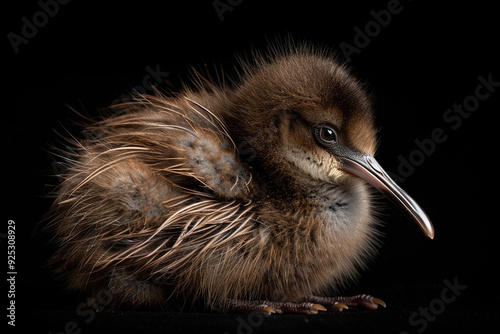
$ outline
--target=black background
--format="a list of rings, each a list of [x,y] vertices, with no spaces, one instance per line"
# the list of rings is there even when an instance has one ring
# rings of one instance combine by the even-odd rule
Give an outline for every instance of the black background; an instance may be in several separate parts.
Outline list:
[[[232,11],[224,11],[222,21],[210,0],[194,2],[114,2],[72,1],[59,7],[56,14],[41,25],[37,33],[15,52],[8,38],[9,33],[22,34],[23,16],[33,23],[33,16],[42,9],[37,1],[24,1],[3,11],[4,31],[4,106],[2,115],[3,133],[3,234],[9,219],[16,223],[16,328],[34,325],[41,332],[61,332],[69,321],[75,321],[81,331],[154,329],[163,332],[198,330],[206,332],[255,332],[269,330],[321,332],[338,329],[417,333],[424,325],[413,325],[408,318],[420,309],[438,305],[446,280],[468,287],[426,324],[425,332],[447,328],[455,330],[481,329],[498,322],[499,298],[495,269],[498,263],[496,202],[497,198],[496,123],[498,119],[500,86],[454,129],[442,118],[448,109],[474,95],[480,76],[500,82],[499,24],[494,5],[452,2],[438,5],[434,2],[401,0],[398,14],[393,14],[389,23],[372,34],[369,43],[352,54],[350,64],[356,76],[366,83],[374,97],[380,141],[377,158],[387,171],[397,175],[401,158],[424,157],[400,185],[425,208],[435,225],[437,237],[430,241],[390,203],[386,203],[382,218],[386,223],[381,229],[384,235],[379,255],[344,293],[370,293],[387,301],[388,309],[375,312],[347,311],[340,315],[296,316],[271,316],[258,325],[244,329],[238,315],[182,314],[155,312],[101,312],[89,324],[74,311],[87,297],[70,295],[63,291],[41,267],[46,251],[45,244],[31,235],[52,201],[46,196],[56,179],[50,177],[58,166],[47,152],[52,144],[61,147],[53,130],[76,129],[71,123],[79,118],[71,108],[91,116],[133,87],[142,85],[148,67],[171,73],[161,87],[169,89],[186,80],[189,67],[215,69],[222,63],[225,72],[233,73],[234,54],[266,46],[266,40],[290,35],[297,40],[309,41],[341,52],[340,45],[356,46],[356,27],[363,30],[374,18],[371,12],[387,9],[389,1],[341,2],[233,1]],[[435,128],[444,130],[446,141],[436,144],[432,154],[420,154],[414,140],[429,141]]]

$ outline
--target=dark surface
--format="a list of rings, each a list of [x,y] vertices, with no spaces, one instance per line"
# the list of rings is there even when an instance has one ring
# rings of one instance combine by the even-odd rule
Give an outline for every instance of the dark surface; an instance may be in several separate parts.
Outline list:
[[[376,311],[347,310],[336,314],[301,315],[273,315],[268,317],[259,315],[231,314],[152,312],[138,311],[104,311],[93,314],[89,312],[79,312],[75,309],[41,310],[28,313],[31,323],[35,323],[40,332],[58,333],[69,328],[69,332],[81,330],[82,333],[105,332],[128,332],[135,333],[142,331],[161,333],[187,333],[277,333],[299,332],[308,333],[339,332],[372,333],[420,333],[425,332],[482,333],[498,327],[500,323],[500,316],[498,312],[498,300],[489,295],[483,295],[479,299],[473,285],[464,285],[459,281],[460,285],[466,287],[452,303],[441,302],[442,291],[446,288],[446,284],[431,286],[411,286],[374,289],[384,296],[389,308]],[[451,299],[455,296],[452,292],[445,292],[445,297]],[[496,304],[496,310],[492,307]]]
[[[234,55],[266,44],[266,38],[289,35],[340,51],[343,42],[355,46],[356,26],[363,30],[374,18],[371,12],[386,9],[389,1],[344,4],[317,2],[269,2],[245,0],[225,14],[222,22],[210,1],[193,2],[109,4],[87,1],[73,1],[60,7],[15,54],[7,37],[9,32],[22,34],[23,16],[30,21],[41,8],[37,1],[25,1],[3,11],[5,26],[4,94],[7,106],[3,108],[4,190],[2,245],[6,250],[6,228],[9,218],[16,224],[16,329],[31,327],[41,333],[114,331],[118,332],[147,330],[165,333],[184,332],[236,333],[269,332],[361,332],[414,333],[450,330],[468,332],[483,332],[493,323],[498,329],[499,297],[496,270],[498,260],[497,183],[495,155],[500,86],[464,117],[446,113],[453,105],[472,101],[481,78],[500,82],[497,11],[492,5],[483,5],[479,2],[436,6],[436,2],[401,1],[398,13],[350,58],[353,72],[366,83],[374,99],[380,135],[379,161],[422,206],[435,224],[436,238],[431,241],[389,203],[384,202],[382,246],[378,256],[361,275],[359,281],[343,290],[343,294],[368,293],[385,300],[389,308],[373,312],[349,310],[341,314],[308,316],[292,315],[250,318],[246,315],[232,315],[135,311],[99,312],[94,318],[77,310],[87,297],[70,295],[60,288],[41,266],[48,252],[45,241],[31,237],[37,224],[52,202],[46,195],[56,180],[49,177],[59,166],[47,152],[51,145],[62,147],[52,129],[78,131],[71,122],[79,117],[70,109],[92,116],[133,87],[148,85],[144,79],[152,69],[162,72],[160,79],[168,79],[161,87],[179,87],[190,66],[213,69],[223,65],[225,73],[233,73]],[[467,286],[453,299],[445,281]],[[413,157],[416,162],[411,170],[401,170],[401,161]],[[417,142],[429,143],[436,128],[439,134],[423,154]],[[435,311],[426,322],[420,313],[425,308]],[[157,84],[152,75],[148,83]]]

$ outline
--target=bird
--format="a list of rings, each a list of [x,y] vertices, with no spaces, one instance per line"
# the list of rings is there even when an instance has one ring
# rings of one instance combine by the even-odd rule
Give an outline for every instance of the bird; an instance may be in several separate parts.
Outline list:
[[[355,278],[380,247],[377,193],[382,193],[403,210],[429,238],[434,238],[434,227],[421,207],[391,179],[373,156],[378,148],[373,106],[365,84],[358,80],[334,52],[306,44],[273,44],[263,51],[252,50],[249,57],[239,59],[238,75],[221,84],[196,72],[177,94],[169,94],[156,88],[153,94],[137,94],[113,107],[112,112],[90,122],[82,129],[81,138],[69,136],[67,149],[59,154],[66,168],[57,177],[62,180],[53,190],[54,198],[46,228],[56,249],[48,262],[69,289],[95,296],[106,290],[108,308],[128,308],[181,309],[199,303],[208,311],[264,314],[338,312],[348,308],[375,309],[386,306],[382,300],[367,294],[352,296],[334,296]]]

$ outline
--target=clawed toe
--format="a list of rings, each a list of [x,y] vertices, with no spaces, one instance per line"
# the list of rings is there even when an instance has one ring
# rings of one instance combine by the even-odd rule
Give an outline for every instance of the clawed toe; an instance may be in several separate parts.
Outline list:
[[[232,300],[226,303],[224,307],[218,308],[215,310],[226,313],[250,313],[266,315],[268,316],[274,313],[317,314],[320,312],[341,312],[346,309],[355,308],[362,308],[370,310],[376,310],[379,306],[386,307],[386,305],[381,299],[375,298],[369,295],[364,294],[360,295],[347,297],[323,297],[313,296],[307,299],[308,302],[297,303],[289,302],[275,302],[264,300],[256,300],[252,301],[240,300]]]
[[[386,308],[386,304],[381,299],[375,298],[369,295],[363,294],[364,295],[360,295],[351,297],[345,297],[348,298],[352,298],[346,303],[351,303],[351,306],[356,307],[364,308],[370,310],[374,310],[378,309],[379,305],[385,308]]]
[[[221,307],[216,307],[214,310],[225,313],[249,313],[266,315],[267,316],[276,313],[280,314],[284,313],[307,314],[316,314],[320,311],[327,311],[327,308],[320,304],[308,302],[299,303],[285,302],[274,302],[263,300],[248,301],[242,300],[232,300]]]
[[[266,302],[278,313],[285,313],[308,314],[316,314],[320,311],[324,311],[328,310],[322,305],[317,303],[306,302],[302,303],[280,302]]]
[[[328,311],[333,312],[340,312],[345,309],[354,308],[362,308],[370,310],[374,310],[378,309],[379,305],[385,308],[386,304],[381,299],[375,298],[369,295],[364,294],[360,295],[345,297],[323,297],[313,296],[308,299],[313,302],[320,303],[326,307]]]

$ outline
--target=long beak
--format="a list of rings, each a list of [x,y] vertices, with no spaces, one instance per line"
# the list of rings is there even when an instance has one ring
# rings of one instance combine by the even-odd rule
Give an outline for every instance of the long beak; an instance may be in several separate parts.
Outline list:
[[[415,221],[427,237],[434,239],[434,228],[429,218],[418,204],[403,190],[395,183],[378,163],[373,156],[366,154],[354,154],[350,152],[342,157],[342,169],[366,181],[386,196],[397,205]]]

